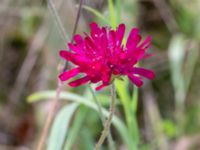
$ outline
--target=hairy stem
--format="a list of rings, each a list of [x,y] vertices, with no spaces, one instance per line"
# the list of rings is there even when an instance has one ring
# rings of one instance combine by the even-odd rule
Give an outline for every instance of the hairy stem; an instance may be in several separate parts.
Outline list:
[[[116,96],[116,92],[114,84],[112,82],[111,87],[111,98],[110,109],[108,119],[105,121],[104,128],[100,137],[95,147],[95,150],[99,150],[108,134],[110,129],[111,121],[112,123],[112,118],[114,113],[115,107]]]
[[[89,86],[88,86],[90,91],[92,94],[93,99],[95,102],[97,106],[100,117],[103,125],[105,125],[105,122],[106,120],[102,112],[102,107],[97,98],[95,95],[95,94],[90,84]],[[110,150],[114,150],[115,148],[113,139],[109,128],[108,133],[108,140],[109,148]]]

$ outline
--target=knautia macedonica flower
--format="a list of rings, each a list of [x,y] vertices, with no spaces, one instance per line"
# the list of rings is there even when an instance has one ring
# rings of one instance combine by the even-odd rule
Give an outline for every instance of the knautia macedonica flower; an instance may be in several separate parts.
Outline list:
[[[73,51],[61,50],[60,52],[60,56],[76,65],[76,67],[61,74],[59,77],[63,82],[81,73],[85,75],[84,76],[76,80],[68,83],[70,86],[75,87],[89,82],[94,83],[102,82],[100,83],[102,84],[95,89],[99,90],[108,85],[112,82],[115,77],[126,76],[137,86],[140,87],[143,83],[141,76],[150,79],[154,79],[154,72],[146,69],[137,67],[136,64],[146,55],[145,53],[151,44],[151,37],[149,36],[141,43],[141,37],[137,28],[133,28],[130,33],[127,40],[126,44],[122,43],[124,37],[125,29],[125,24],[120,24],[116,30],[114,30],[108,27],[103,27],[101,28],[94,22],[90,24],[91,31],[89,36],[86,32],[84,38],[78,34],[74,36],[74,43],[68,43],[69,49]]]

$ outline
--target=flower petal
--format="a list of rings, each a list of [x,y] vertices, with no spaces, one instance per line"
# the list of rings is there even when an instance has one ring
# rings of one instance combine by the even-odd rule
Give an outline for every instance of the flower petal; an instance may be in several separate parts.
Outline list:
[[[68,43],[68,45],[69,49],[74,51],[75,52],[79,54],[83,54],[84,56],[84,52],[82,47],[84,46],[80,45],[75,45],[71,43]]]
[[[107,51],[108,43],[108,41],[106,29],[104,26],[102,29],[101,43],[103,43],[99,46],[101,46],[101,50],[100,48],[102,55],[108,54],[107,53],[108,49]]]
[[[149,49],[149,47],[151,44],[151,38],[152,40],[151,36],[148,36],[142,43],[139,47],[141,49],[146,50],[148,47]]]
[[[103,84],[95,88],[96,90],[97,91],[98,91],[105,87],[106,86],[108,86],[108,84],[103,83]]]
[[[79,68],[74,68],[74,69],[67,71],[63,72],[60,76],[59,74],[59,77],[61,81],[65,81],[75,76],[80,72]]]
[[[111,80],[112,73],[109,67],[104,67],[106,68],[102,68],[101,72],[102,70],[102,76],[101,76],[103,83],[108,84],[110,83],[110,78]]]
[[[124,24],[120,24],[116,32],[117,39],[116,40],[116,46],[120,46],[122,42],[124,36],[125,30],[125,25]]]
[[[151,53],[147,54],[145,54],[143,58],[147,59],[148,58],[153,56],[153,54]]]
[[[140,42],[141,38],[138,33],[139,33],[139,29],[135,28],[133,28],[130,33],[128,37],[126,45],[127,49],[131,48],[131,47],[135,46]]]
[[[81,35],[77,34],[74,36],[74,40],[77,44],[81,44],[83,41],[83,39]]]
[[[66,50],[61,50],[59,53],[61,57],[67,60],[70,60],[70,57],[72,53]]]
[[[116,34],[114,30],[110,30],[108,34],[108,43],[109,41],[108,45],[111,52],[111,53],[114,52],[114,49],[116,45]]]
[[[138,87],[141,87],[143,85],[143,81],[138,77],[131,74],[128,74],[129,79]]]
[[[90,33],[93,39],[94,39],[98,38],[101,31],[101,30],[97,23],[93,22],[91,23],[90,24],[91,32]]]
[[[85,38],[85,42],[87,49],[87,50],[92,52],[93,51],[98,51],[96,49],[96,45],[92,39],[88,36],[86,37]]]
[[[80,65],[86,64],[90,63],[90,60],[88,59],[83,55],[81,55],[73,53],[70,52],[65,50],[61,50],[60,52],[60,56],[67,60],[68,60],[75,64]]]
[[[153,71],[143,68],[135,68],[137,67],[133,68],[133,73],[136,74],[140,75],[147,78],[151,80],[152,79],[156,76],[155,75]]]
[[[86,74],[85,76],[69,83],[70,86],[75,87],[84,84],[88,82],[92,83],[96,83],[101,82],[102,84],[97,87],[96,90],[100,90],[104,87],[109,85],[113,74],[118,76],[127,75],[134,84],[139,87],[143,84],[142,77],[145,77],[149,79],[154,79],[155,75],[153,71],[147,69],[134,67],[137,62],[148,55],[145,54],[147,49],[151,44],[151,36],[147,37],[142,43],[141,41],[141,37],[139,33],[139,29],[133,28],[128,36],[126,45],[122,44],[125,32],[125,25],[121,24],[115,29],[105,26],[101,28],[97,23],[94,22],[90,24],[90,35],[86,33],[84,37],[78,34],[73,37],[74,42],[68,43],[69,49],[73,51],[61,50],[60,52],[60,56],[76,65],[77,67],[71,70],[64,72],[59,76],[60,80],[64,81],[69,79],[75,76],[81,72],[82,73]]]
[[[69,83],[70,86],[75,87],[79,86],[88,82],[90,79],[88,76],[85,76],[85,77],[78,79]]]

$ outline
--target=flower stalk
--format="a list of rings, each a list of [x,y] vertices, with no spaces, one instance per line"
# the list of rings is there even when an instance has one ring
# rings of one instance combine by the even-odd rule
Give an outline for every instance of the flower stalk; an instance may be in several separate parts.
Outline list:
[[[102,109],[102,107],[95,94],[90,84],[89,86],[88,86],[90,91],[92,94],[93,99],[95,102],[97,106],[100,117],[103,125],[105,124],[106,120],[106,119],[103,114]],[[108,135],[108,140],[109,148],[110,150],[114,150],[115,148],[112,136],[109,128]]]
[[[105,123],[104,126],[104,128],[100,137],[95,147],[95,150],[99,150],[108,134],[110,129],[110,124],[111,126],[112,119],[115,109],[116,93],[115,87],[113,83],[111,85],[111,98],[110,109],[109,113],[108,118]]]

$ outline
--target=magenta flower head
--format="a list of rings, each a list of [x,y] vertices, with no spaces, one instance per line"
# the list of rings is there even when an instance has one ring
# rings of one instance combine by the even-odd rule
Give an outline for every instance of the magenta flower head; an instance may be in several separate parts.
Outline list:
[[[69,83],[69,86],[76,87],[89,82],[94,83],[102,82],[100,83],[102,84],[95,89],[99,90],[108,85],[117,77],[123,76],[127,76],[135,85],[139,87],[143,84],[142,77],[150,79],[154,79],[154,72],[146,69],[137,67],[136,65],[140,60],[146,56],[146,50],[150,47],[151,43],[151,37],[149,36],[141,43],[141,37],[137,28],[133,28],[130,33],[127,40],[126,44],[122,43],[124,37],[125,29],[125,24],[120,24],[116,30],[114,30],[108,27],[103,27],[101,28],[94,22],[90,24],[91,31],[89,36],[86,32],[84,38],[78,34],[74,36],[74,43],[68,43],[69,49],[73,51],[61,50],[60,52],[60,56],[69,61],[73,63],[76,67],[70,70],[63,72],[59,77],[61,81],[65,81],[81,73],[81,74],[85,75],[80,78]]]

